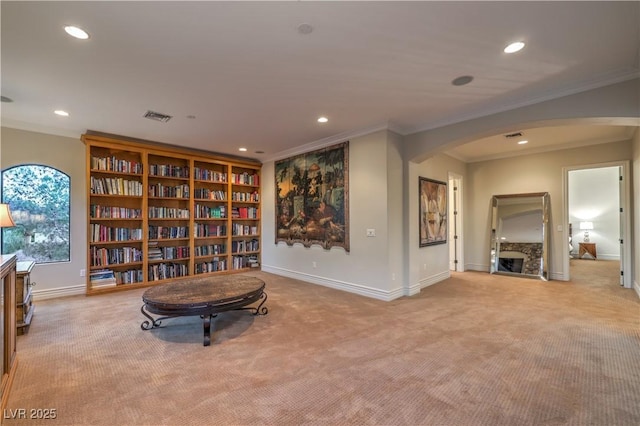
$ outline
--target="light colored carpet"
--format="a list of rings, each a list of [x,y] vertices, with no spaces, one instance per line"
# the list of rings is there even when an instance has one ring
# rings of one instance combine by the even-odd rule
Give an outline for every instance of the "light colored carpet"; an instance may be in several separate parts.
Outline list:
[[[473,272],[455,273],[453,277],[423,290],[419,295],[383,302],[261,272],[253,273],[266,281],[268,316],[254,317],[245,312],[224,313],[215,320],[211,347],[202,346],[202,323],[198,317],[166,320],[162,329],[141,331],[141,290],[98,296],[39,301],[29,334],[18,337],[19,366],[7,409],[56,408],[57,420],[3,420],[7,424],[108,425],[348,425],[640,425],[640,301],[634,291],[618,287],[616,277],[617,262],[572,260],[572,282],[545,282]]]

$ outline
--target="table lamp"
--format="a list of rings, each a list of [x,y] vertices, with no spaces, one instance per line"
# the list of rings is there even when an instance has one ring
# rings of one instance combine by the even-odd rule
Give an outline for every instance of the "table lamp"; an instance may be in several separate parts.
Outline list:
[[[585,242],[589,242],[589,230],[593,230],[593,222],[587,221],[583,222],[580,222],[579,227],[580,225],[580,230],[584,230],[584,236],[583,241]]]
[[[9,204],[1,203],[0,204],[0,228],[8,227],[12,227],[16,226],[12,218],[9,206]]]

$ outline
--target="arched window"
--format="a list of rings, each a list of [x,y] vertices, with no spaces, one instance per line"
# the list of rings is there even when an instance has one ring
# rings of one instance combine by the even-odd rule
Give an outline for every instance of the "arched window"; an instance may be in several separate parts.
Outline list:
[[[70,179],[68,175],[54,168],[40,165],[18,165],[2,171],[2,202],[9,204],[16,227],[2,228],[2,254],[17,254],[17,261],[32,260],[37,263],[70,262]]]

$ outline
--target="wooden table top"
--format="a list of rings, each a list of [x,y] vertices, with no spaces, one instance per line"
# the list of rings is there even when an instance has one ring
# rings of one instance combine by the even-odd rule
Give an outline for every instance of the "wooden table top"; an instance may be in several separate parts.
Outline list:
[[[223,275],[219,276],[187,279],[183,279],[173,282],[158,285],[145,291],[142,298],[146,304],[165,308],[177,308],[210,306],[227,303],[264,290],[265,282],[255,277],[240,275]]]

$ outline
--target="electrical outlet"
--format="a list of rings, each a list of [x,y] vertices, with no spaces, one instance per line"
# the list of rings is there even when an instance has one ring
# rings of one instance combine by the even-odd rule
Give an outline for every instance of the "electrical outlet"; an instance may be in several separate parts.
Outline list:
[[[81,269],[80,272],[80,276],[83,277],[86,275],[86,271],[85,269]]]
[[[392,273],[392,281],[395,281],[395,273]]]
[[[312,263],[313,268],[316,268],[317,266],[317,264],[314,260]]]

